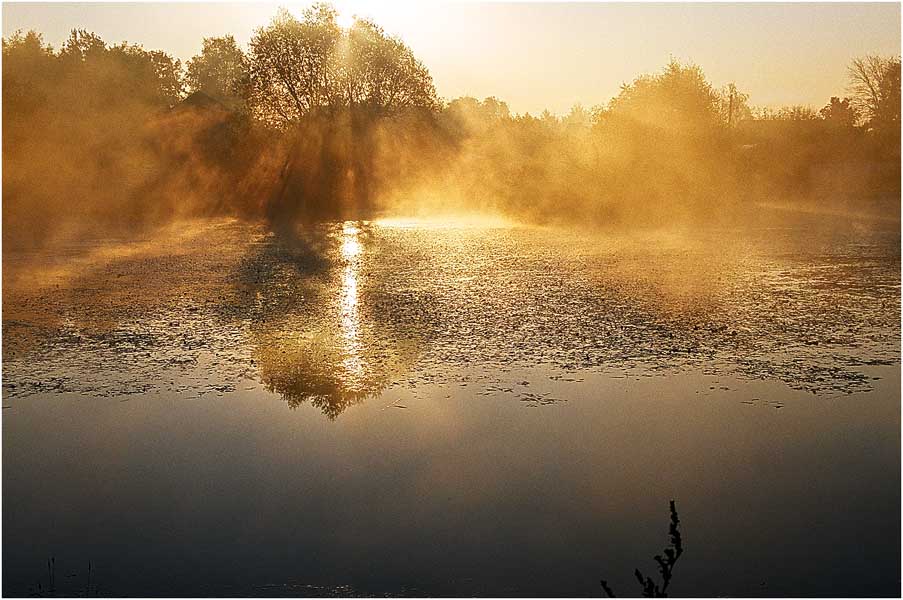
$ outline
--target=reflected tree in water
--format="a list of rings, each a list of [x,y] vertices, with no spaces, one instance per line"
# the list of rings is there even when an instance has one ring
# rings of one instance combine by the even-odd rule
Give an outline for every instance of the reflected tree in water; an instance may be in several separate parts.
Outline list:
[[[293,410],[307,402],[321,410],[328,419],[335,419],[348,408],[384,391],[400,373],[407,372],[420,352],[426,338],[422,327],[413,327],[410,321],[399,317],[410,312],[420,315],[422,311],[410,306],[413,299],[391,288],[383,274],[364,268],[371,254],[378,252],[372,242],[369,224],[362,222],[347,222],[339,225],[309,225],[296,231],[278,230],[265,236],[258,242],[256,251],[244,261],[235,274],[234,304],[224,307],[224,316],[235,315],[245,316],[250,328],[251,356],[261,382],[273,393],[279,394]]]
[[[348,377],[344,367],[346,359],[328,334],[321,334],[294,340],[290,330],[281,330],[259,337],[254,359],[258,362],[260,379],[271,392],[279,394],[289,407],[294,409],[308,402],[332,421],[348,408],[382,392],[388,383],[382,373],[372,373],[360,380],[354,380]]]

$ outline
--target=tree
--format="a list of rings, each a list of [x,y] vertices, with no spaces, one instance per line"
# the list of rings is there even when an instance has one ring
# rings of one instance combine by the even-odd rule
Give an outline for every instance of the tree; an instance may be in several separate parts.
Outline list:
[[[854,106],[849,98],[841,99],[837,97],[832,97],[829,103],[819,111],[819,115],[831,126],[843,129],[853,129],[859,120],[859,110]]]
[[[539,120],[545,125],[550,128],[558,127],[559,123],[559,119],[554,115],[547,109],[544,109],[540,115]]]
[[[97,34],[77,29],[72,31],[57,54],[44,43],[40,35],[34,32],[18,32],[3,41],[3,95],[6,102],[18,105],[14,114],[6,111],[8,105],[4,102],[4,114],[17,119],[34,110],[54,110],[61,114],[70,114],[74,120],[77,113],[96,109],[119,113],[126,106],[154,109],[173,106],[180,101],[182,93],[181,63],[162,51],[148,51],[137,45],[121,44],[109,47]],[[7,126],[13,122],[3,119]]]
[[[96,59],[104,54],[107,49],[105,42],[97,34],[81,29],[73,29],[60,51],[60,58],[65,62],[74,63],[72,62],[82,63]]]
[[[341,30],[336,23],[336,10],[329,5],[319,4],[305,10],[301,22],[283,8],[268,26],[257,30],[251,41],[250,62],[250,98],[253,112],[262,121],[270,125],[285,126],[318,109],[335,107],[339,84],[333,58],[342,35]]]
[[[5,60],[16,53],[22,53],[39,56],[48,57],[53,56],[53,50],[51,46],[44,43],[42,34],[35,31],[31,30],[23,34],[22,30],[17,30],[11,37],[2,39],[2,53]]]
[[[895,129],[899,132],[900,122],[900,57],[884,57],[876,55],[867,55],[853,60],[848,68],[849,88],[851,99],[870,129],[891,131]]]
[[[582,104],[576,103],[571,108],[568,115],[565,116],[561,121],[563,126],[567,129],[575,130],[579,131],[588,128],[591,124],[592,119],[590,111],[584,108]]]
[[[758,108],[755,112],[754,119],[764,121],[813,121],[819,118],[819,114],[809,106],[805,105],[791,105],[789,106],[783,106],[776,109],[767,107]]]
[[[337,54],[336,59],[340,62],[338,70],[342,75],[344,96],[342,102],[351,107],[364,107],[380,113],[391,113],[408,108],[424,108],[430,110],[438,109],[438,101],[432,79],[427,69],[414,56],[412,51],[398,38],[387,36],[381,27],[368,20],[357,20],[349,31],[341,47],[344,51]]]
[[[894,131],[899,135],[900,127],[901,95],[901,66],[900,57],[891,60],[891,61],[884,73],[879,86],[881,102],[875,115],[873,125],[878,128]]]
[[[388,36],[380,27],[367,20],[357,20],[350,30],[344,32],[336,23],[337,11],[329,4],[317,4],[304,12],[300,21],[283,9],[268,26],[257,30],[251,42],[250,65],[250,98],[254,115],[268,124],[281,127],[298,122],[302,117],[317,112],[333,113],[341,108],[365,109],[373,114],[390,114],[409,109],[437,110],[439,103],[429,71],[414,56],[411,50],[397,38]]]
[[[752,118],[752,114],[748,103],[749,95],[738,90],[735,84],[732,82],[722,88],[718,95],[718,110],[720,119],[722,123],[730,127],[736,127],[740,121]]]
[[[716,124],[719,119],[719,96],[706,79],[701,69],[695,65],[683,65],[673,58],[660,74],[640,76],[632,83],[622,85],[620,93],[609,102],[608,109],[602,113],[605,118],[628,119],[642,124],[671,129],[688,131],[704,129]]]
[[[14,120],[29,114],[43,104],[47,98],[53,95],[53,80],[57,74],[55,56],[51,47],[45,44],[41,35],[33,30],[23,34],[18,30],[10,38],[2,40],[2,68],[3,124],[7,133]]]
[[[186,82],[190,91],[205,93],[219,100],[235,98],[243,98],[247,95],[248,77],[248,60],[231,35],[220,37],[204,38],[201,53],[193,57],[187,64]]]
[[[170,107],[174,106],[181,100],[184,90],[182,75],[181,61],[173,58],[165,52],[157,50],[147,52],[138,46],[131,46],[130,49],[142,59],[149,62],[156,80],[159,97]]]
[[[507,103],[494,97],[487,97],[482,102],[473,97],[465,96],[450,101],[443,111],[443,116],[458,136],[469,136],[482,134],[492,127],[510,118],[510,111]]]
[[[86,90],[91,90],[91,94],[98,102],[105,102],[104,98],[115,96],[123,97],[131,102],[140,102],[148,105],[172,107],[180,101],[183,90],[181,75],[181,62],[162,51],[149,51],[136,44],[123,43],[110,47],[95,33],[84,30],[72,30],[69,37],[60,49],[59,58],[64,76]],[[91,98],[83,98],[89,103]]]

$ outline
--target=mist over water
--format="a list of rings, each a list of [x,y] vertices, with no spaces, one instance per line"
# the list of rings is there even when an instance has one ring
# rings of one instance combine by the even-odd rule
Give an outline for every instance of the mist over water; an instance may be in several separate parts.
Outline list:
[[[447,379],[448,373],[472,364],[503,372],[519,366],[543,364],[566,372],[586,368],[659,371],[693,366],[750,378],[775,378],[795,388],[831,395],[871,389],[860,367],[898,361],[899,239],[893,230],[836,234],[767,229],[754,234],[741,230],[601,236],[512,224],[453,224],[413,220],[359,221],[306,228],[304,236],[282,238],[261,227],[234,221],[200,221],[98,257],[96,245],[82,243],[64,269],[34,260],[19,278],[15,269],[7,269],[4,390],[10,397],[44,391],[46,387],[102,395],[173,388],[186,394],[234,390],[243,378],[259,379],[292,404],[316,398],[329,416],[389,386]],[[194,370],[194,378],[218,380],[199,386],[180,381]]]
[[[303,223],[411,215],[433,219],[455,213],[494,215],[524,223],[568,225],[620,231],[681,227],[738,226],[753,219],[757,225],[783,226],[799,211],[849,215],[868,220],[900,220],[899,57],[866,56],[850,63],[850,97],[826,99],[824,108],[757,109],[733,82],[717,87],[698,65],[671,60],[660,72],[639,75],[614,98],[591,108],[577,105],[566,116],[513,114],[500,98],[438,99],[429,72],[403,43],[364,19],[342,30],[331,7],[317,4],[299,19],[283,11],[256,34],[247,53],[229,36],[205,39],[202,53],[183,65],[165,53],[127,44],[109,45],[93,33],[76,29],[58,50],[45,46],[38,32],[19,33],[4,41],[4,248],[37,247],[88,237],[137,234],[175,221],[203,217],[239,217],[284,233]],[[784,212],[758,210],[761,203],[790,209]]]

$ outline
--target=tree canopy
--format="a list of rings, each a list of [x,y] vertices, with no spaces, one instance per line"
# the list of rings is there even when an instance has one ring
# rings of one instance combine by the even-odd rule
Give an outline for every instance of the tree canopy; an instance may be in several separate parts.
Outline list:
[[[220,37],[204,38],[201,53],[188,61],[185,79],[188,89],[193,92],[203,92],[218,100],[246,97],[249,75],[248,59],[231,34]]]
[[[854,106],[857,108],[869,127],[878,130],[889,130],[896,129],[899,133],[900,121],[900,91],[901,83],[900,76],[901,62],[900,57],[884,57],[876,55],[868,55],[853,60],[848,69],[850,84],[849,88]]]
[[[707,129],[719,121],[720,98],[717,92],[706,79],[702,69],[695,65],[684,65],[672,59],[662,72],[652,75],[643,75],[629,84],[622,85],[620,93],[609,102],[605,114],[611,118],[632,120],[641,124],[682,131]]]
[[[405,109],[436,109],[439,103],[430,74],[401,40],[387,35],[378,25],[366,20],[359,20],[347,31],[338,26],[336,9],[327,4],[318,4],[305,10],[300,20],[282,9],[269,25],[258,29],[251,41],[250,100],[255,117],[273,126],[282,127],[299,121],[302,117],[317,112],[332,112],[345,108],[363,108],[378,114],[389,114]]]

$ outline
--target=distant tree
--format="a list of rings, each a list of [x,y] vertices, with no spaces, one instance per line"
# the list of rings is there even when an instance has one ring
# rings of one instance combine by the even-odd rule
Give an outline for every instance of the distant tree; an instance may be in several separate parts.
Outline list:
[[[571,108],[568,115],[564,117],[561,121],[565,128],[576,130],[588,128],[592,122],[592,117],[591,112],[584,108],[581,103],[576,103]]]
[[[515,115],[512,119],[514,122],[531,127],[539,125],[541,126],[542,122],[539,118],[535,117],[529,112],[526,112],[520,115]]]
[[[696,130],[708,128],[719,122],[719,96],[706,79],[701,69],[695,65],[684,65],[672,59],[661,73],[641,76],[629,84],[622,85],[620,93],[612,99],[603,115],[607,118],[626,118],[647,125],[679,130]]]
[[[493,96],[485,98],[481,104],[481,111],[487,119],[495,121],[504,120],[508,119],[510,116],[510,110],[507,103]]]
[[[123,43],[109,48],[103,61],[86,61],[86,65],[93,75],[103,78],[113,76],[111,84],[120,88],[120,93],[124,92],[132,99],[169,107],[173,106],[180,101],[183,91],[181,76],[181,62],[162,51],[147,51],[138,45]]]
[[[881,80],[879,86],[880,96],[882,100],[875,115],[873,126],[900,133],[901,93],[901,62],[899,57],[892,59]]]
[[[53,57],[53,48],[48,44],[44,43],[42,34],[33,30],[23,33],[22,30],[17,30],[13,35],[8,38],[3,38],[2,43],[2,51],[4,59],[17,53],[29,54],[34,56]]]
[[[184,94],[184,87],[182,79],[182,72],[181,61],[172,57],[166,53],[158,50],[150,51],[143,50],[140,46],[132,46],[128,47],[142,60],[148,60],[152,67],[157,83],[159,94],[166,104],[171,107],[178,103]]]
[[[148,51],[138,45],[123,43],[110,47],[95,33],[77,29],[72,31],[60,50],[59,56],[65,77],[80,83],[79,87],[91,91],[97,100],[103,102],[102,97],[119,96],[131,102],[140,102],[152,105],[174,106],[182,97],[183,87],[180,61],[161,51]]]
[[[65,42],[64,42],[59,55],[62,60],[68,62],[77,62],[81,63],[101,57],[107,50],[106,44],[97,34],[81,29],[73,29]]]
[[[859,114],[858,110],[851,102],[850,98],[844,98],[832,97],[829,103],[819,111],[819,115],[830,125],[838,128],[849,129],[853,128],[859,122]]]
[[[804,105],[791,105],[777,108],[777,109],[766,107],[759,108],[754,113],[756,120],[777,121],[811,121],[819,118],[819,114],[812,107]]]
[[[864,57],[854,59],[848,67],[849,89],[853,103],[870,128],[881,130],[900,130],[900,57],[884,57],[876,55],[869,55]]]
[[[23,32],[17,31],[7,39],[2,40],[2,105],[4,127],[8,128],[14,118],[22,117],[45,103],[48,97],[54,94],[53,79],[56,75],[56,60],[52,48],[44,42],[42,36],[34,31]],[[8,135],[3,141],[6,146]]]
[[[559,121],[558,117],[551,113],[548,109],[544,109],[539,118],[542,123],[548,127],[554,127],[558,125]]]
[[[193,92],[203,92],[219,100],[246,97],[249,76],[247,59],[231,34],[223,37],[204,38],[201,53],[193,57],[187,64],[186,82],[189,90]]]
[[[748,103],[749,95],[739,91],[733,82],[723,87],[718,94],[718,109],[720,120],[724,124],[735,128],[740,121],[752,118],[752,113]]]
[[[181,63],[162,51],[147,51],[137,45],[121,44],[109,47],[97,34],[77,29],[72,31],[56,55],[36,32],[18,33],[3,41],[3,71],[4,99],[17,104],[20,100],[29,104],[21,110],[33,109],[45,102],[51,102],[61,114],[90,107],[106,106],[110,109],[118,106],[141,104],[149,107],[174,106],[182,96]]]
[[[506,103],[494,97],[487,97],[482,102],[472,97],[466,96],[451,100],[443,110],[443,116],[453,129],[457,130],[459,135],[470,135],[484,133],[490,128],[502,122],[510,119],[510,110]]]

